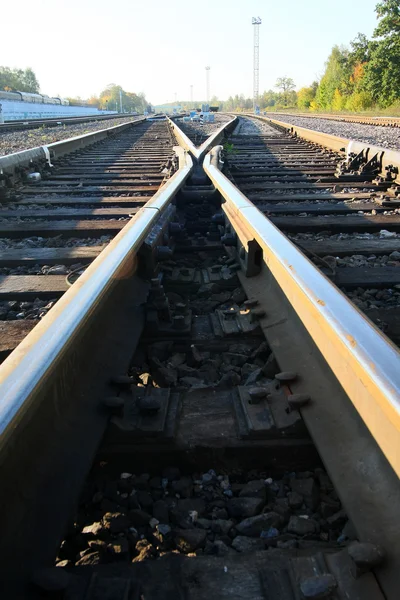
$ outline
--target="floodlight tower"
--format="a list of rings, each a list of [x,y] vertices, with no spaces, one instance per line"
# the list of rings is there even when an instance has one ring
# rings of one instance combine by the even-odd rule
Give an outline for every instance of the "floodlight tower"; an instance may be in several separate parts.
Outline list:
[[[206,72],[206,100],[207,104],[209,104],[210,92],[210,66],[206,66],[205,68]]]
[[[253,110],[255,111],[258,100],[259,92],[259,27],[262,22],[260,17],[252,17],[252,24],[254,27],[254,49],[253,72]]]

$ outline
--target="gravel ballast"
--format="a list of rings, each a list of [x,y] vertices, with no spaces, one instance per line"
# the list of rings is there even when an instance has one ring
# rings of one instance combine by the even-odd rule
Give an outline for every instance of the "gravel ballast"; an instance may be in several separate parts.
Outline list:
[[[58,127],[49,127],[41,126],[36,129],[32,129],[24,131],[6,132],[0,134],[0,157],[13,153],[36,147],[50,144],[58,141],[104,129],[107,129],[128,122],[137,121],[139,117],[130,117],[125,119],[121,118],[106,120],[93,121],[84,123],[67,125],[65,124]]]
[[[277,116],[271,115],[271,118],[290,124],[345,138],[367,143],[373,145],[400,151],[400,129],[391,127],[340,122],[324,119],[310,117],[296,116],[285,116],[281,115]]]
[[[226,123],[232,119],[231,115],[220,114],[214,113],[214,122],[208,122],[192,121],[186,122],[179,118],[176,122],[177,126],[187,135],[196,146],[200,146],[205,140],[205,139],[211,135]]]
[[[270,548],[303,548],[312,543],[339,547],[355,537],[345,513],[328,477],[322,469],[286,474],[282,478],[272,479],[267,472],[254,471],[243,475],[219,473],[212,469],[205,473],[181,474],[178,467],[168,467],[158,475],[123,473],[114,479],[99,479],[87,483],[76,519],[61,545],[56,562],[57,566],[92,565],[123,561],[132,563],[156,559],[170,552],[186,554],[190,556],[209,555],[223,556],[249,553]]]

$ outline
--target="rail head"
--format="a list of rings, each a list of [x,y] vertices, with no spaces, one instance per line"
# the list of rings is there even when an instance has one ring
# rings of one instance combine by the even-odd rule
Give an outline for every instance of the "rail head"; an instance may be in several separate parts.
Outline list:
[[[40,388],[53,373],[82,326],[86,325],[96,307],[115,285],[122,279],[126,278],[133,269],[135,256],[145,238],[159,217],[185,182],[192,170],[193,165],[192,160],[181,148],[176,148],[180,161],[180,168],[158,191],[147,205],[140,209],[130,221],[93,262],[57,303],[0,366],[0,454],[6,448],[8,439],[12,435],[16,425],[30,408],[32,403],[38,400]]]
[[[203,159],[210,148],[220,142],[224,132],[234,125],[237,121],[237,117],[235,115],[231,120],[225,123],[203,142],[201,146],[197,147],[193,144],[186,134],[180,129],[178,124],[167,116],[168,120],[174,130],[175,135],[181,147],[187,151],[200,163]]]
[[[235,229],[235,222],[239,230],[245,231],[243,238],[249,240],[255,239],[261,248],[265,262],[312,338],[397,475],[400,476],[400,352],[301,252],[271,222],[221,173],[219,161],[222,147],[218,146],[207,155],[203,163],[204,169],[225,200],[222,207]]]

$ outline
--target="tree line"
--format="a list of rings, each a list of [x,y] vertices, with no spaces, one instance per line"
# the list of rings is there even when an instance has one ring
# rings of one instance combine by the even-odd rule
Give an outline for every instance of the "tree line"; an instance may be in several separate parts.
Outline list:
[[[0,66],[0,89],[7,91],[17,91],[35,93],[39,93],[40,88],[39,83],[35,74],[31,68],[21,69],[12,69],[8,67]]]
[[[146,98],[144,93],[127,92],[120,86],[113,83],[106,86],[106,87],[98,96],[92,95],[88,100],[84,100],[85,104],[102,109],[121,111],[121,102],[123,112],[138,112],[142,113],[149,108],[149,103]],[[72,105],[78,105],[82,103],[82,99],[79,97],[71,98],[73,97],[67,98]]]
[[[88,100],[77,97],[71,97],[67,98],[71,105],[78,105],[85,104],[102,109],[116,110],[120,111],[122,102],[122,109],[126,112],[142,112],[147,109],[149,104],[144,94],[125,91],[121,86],[111,83],[97,96],[93,95]],[[36,75],[31,68],[21,69],[12,69],[8,67],[0,66],[0,89],[7,91],[18,91],[30,93],[40,93],[40,86]]]
[[[361,33],[350,43],[350,47],[334,46],[326,63],[324,72],[319,82],[315,81],[308,87],[301,88],[298,92],[294,91],[295,84],[291,78],[285,77],[278,79],[275,86],[278,91],[268,90],[258,97],[261,110],[276,110],[295,107],[315,111],[360,111],[378,108],[400,108],[400,0],[383,0],[375,7],[378,23],[371,40]],[[242,110],[251,109],[253,105],[252,99],[236,95],[222,104],[225,110]]]

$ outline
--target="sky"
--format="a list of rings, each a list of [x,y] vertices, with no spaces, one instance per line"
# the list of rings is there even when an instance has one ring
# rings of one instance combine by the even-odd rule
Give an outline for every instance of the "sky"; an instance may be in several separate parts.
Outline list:
[[[253,84],[253,34],[252,17],[261,17],[260,36],[260,92],[274,88],[277,78],[283,76],[292,77],[298,89],[311,83],[322,75],[325,62],[334,44],[348,44],[360,31],[370,37],[376,25],[375,0],[204,0],[200,2],[177,0],[139,0],[36,0],[32,11],[32,0],[20,0],[16,3],[7,2],[1,9],[2,26],[0,56],[0,65],[19,68],[32,67],[38,77],[43,94],[88,98],[92,94],[98,95],[107,84],[114,83],[131,92],[143,92],[153,105],[174,100],[190,100],[190,86],[193,85],[193,100],[201,100],[206,98],[206,66],[210,66],[210,95],[222,100],[239,93],[252,97]],[[19,15],[15,21],[16,6]]]

